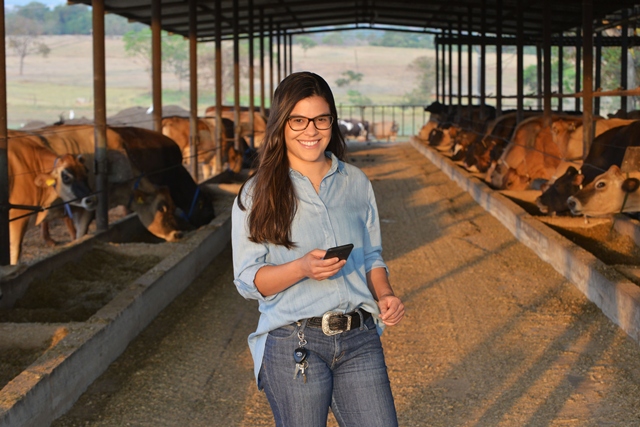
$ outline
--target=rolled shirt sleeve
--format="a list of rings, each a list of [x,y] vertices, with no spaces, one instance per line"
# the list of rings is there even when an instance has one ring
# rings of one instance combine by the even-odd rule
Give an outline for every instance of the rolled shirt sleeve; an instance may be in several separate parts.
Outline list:
[[[374,192],[371,184],[369,182],[368,195],[368,207],[366,223],[367,232],[363,234],[365,235],[364,250],[365,270],[367,273],[376,268],[385,268],[388,275],[388,269],[382,257],[382,243],[380,225],[377,205]]]
[[[273,296],[265,297],[260,293],[255,285],[254,279],[259,269],[266,265],[271,265],[265,261],[269,250],[267,245],[251,242],[248,237],[248,226],[247,215],[249,208],[245,210],[241,210],[235,198],[232,209],[232,244],[234,276],[234,283],[240,295],[247,299],[261,300],[266,301],[275,297]],[[248,197],[244,197],[242,202],[246,203]]]

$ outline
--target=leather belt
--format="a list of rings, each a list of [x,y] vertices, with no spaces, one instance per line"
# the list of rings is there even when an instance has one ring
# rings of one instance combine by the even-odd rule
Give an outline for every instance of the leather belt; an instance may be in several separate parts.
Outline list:
[[[369,312],[359,309],[349,313],[331,312],[327,312],[321,317],[312,317],[307,320],[307,326],[312,327],[322,327],[323,332],[329,336],[338,334],[361,327],[360,315],[361,313],[363,322],[372,316]]]

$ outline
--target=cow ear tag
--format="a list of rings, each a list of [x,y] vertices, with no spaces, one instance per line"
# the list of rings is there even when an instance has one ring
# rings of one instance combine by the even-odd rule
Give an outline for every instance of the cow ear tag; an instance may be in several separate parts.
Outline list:
[[[636,178],[628,178],[623,181],[622,186],[622,190],[626,192],[627,193],[631,193],[637,191],[640,186],[640,181]]]
[[[136,200],[137,204],[143,204],[144,201],[142,197],[140,195]]]
[[[49,178],[45,180],[46,185],[50,187],[55,185],[56,184],[56,180],[52,178]]]

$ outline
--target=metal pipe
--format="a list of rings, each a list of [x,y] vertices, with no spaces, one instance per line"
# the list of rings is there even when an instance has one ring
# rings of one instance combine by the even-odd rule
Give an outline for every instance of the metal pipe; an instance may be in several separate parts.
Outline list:
[[[162,83],[161,68],[162,64],[161,49],[161,0],[152,0],[152,17],[151,21],[152,39],[152,97],[153,111],[152,115],[153,119],[154,130],[158,132],[162,131]]]
[[[253,5],[253,0],[248,0],[249,20],[249,97],[249,121],[250,133],[249,146],[252,150],[254,147],[254,119],[255,103],[254,78],[255,80],[254,71],[254,40]]]
[[[190,72],[189,76],[190,82],[190,129],[189,140],[191,157],[190,161],[191,169],[191,173],[194,178],[195,182],[199,182],[198,173],[198,143],[199,139],[198,130],[198,85],[197,62],[197,0],[189,0],[189,62]]]
[[[222,169],[222,143],[224,136],[224,129],[222,121],[222,43],[221,32],[222,18],[221,1],[216,1],[215,4],[215,77],[216,87],[216,110],[215,114],[216,132],[215,145],[216,155],[215,159],[216,170],[221,173]]]
[[[550,0],[544,0],[543,11],[543,62],[544,66],[543,75],[543,92],[544,96],[543,111],[544,121],[546,126],[551,126],[551,113],[552,109],[551,102],[551,80],[552,76],[551,57],[551,45],[550,41],[551,37],[551,7]]]
[[[583,0],[583,41],[584,59],[583,63],[584,69],[583,86],[584,90],[583,109],[583,156],[586,157],[594,137],[593,114],[593,102],[592,98],[593,84],[593,5],[591,0]]]
[[[108,184],[107,180],[108,172],[107,156],[106,119],[106,88],[105,45],[104,0],[92,0],[93,58],[94,88],[94,132],[96,187],[98,202],[96,213],[96,227],[98,231],[108,230]]]
[[[233,1],[233,33],[234,37],[233,42],[233,54],[234,94],[234,148],[239,151],[240,149],[240,135],[241,131],[240,114],[240,74],[239,51],[239,6],[237,1]]]
[[[7,119],[7,98],[6,75],[5,13],[4,1],[2,0],[2,4],[0,10],[0,265],[9,265],[10,261],[9,211],[9,186],[8,163],[8,142]]]

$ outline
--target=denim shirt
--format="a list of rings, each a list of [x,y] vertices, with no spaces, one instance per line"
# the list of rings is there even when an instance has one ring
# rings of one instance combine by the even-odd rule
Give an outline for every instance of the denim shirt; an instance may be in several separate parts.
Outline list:
[[[297,198],[297,208],[291,229],[291,239],[297,246],[291,249],[269,243],[253,243],[248,238],[248,214],[252,205],[250,180],[245,187],[241,197],[246,210],[242,211],[234,200],[232,211],[232,238],[234,281],[239,293],[245,298],[258,300],[260,315],[257,330],[249,336],[248,341],[254,362],[254,372],[257,380],[261,366],[268,332],[278,328],[307,318],[321,316],[328,311],[348,312],[361,308],[373,314],[377,324],[378,332],[382,334],[383,324],[378,320],[379,309],[367,285],[366,273],[377,267],[387,268],[381,256],[381,236],[377,207],[372,186],[365,174],[358,168],[340,161],[331,152],[325,152],[332,161],[331,167],[321,182],[319,193],[315,191],[310,179],[291,169],[290,175]],[[253,282],[258,270],[265,265],[279,265],[298,259],[314,249],[324,249],[352,242],[354,247],[344,267],[335,275],[322,281],[306,278],[279,293],[266,297],[262,296]]]

